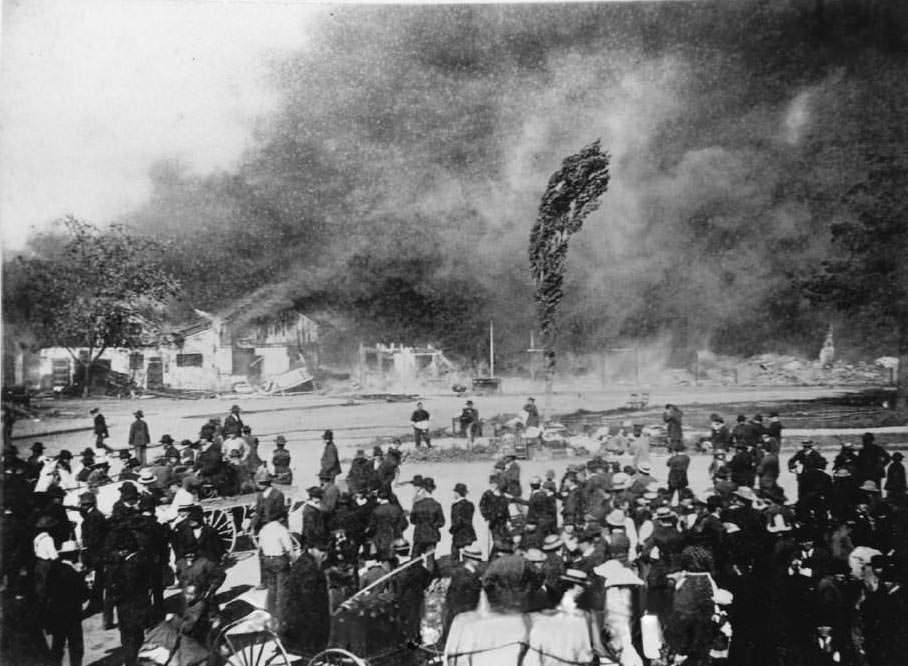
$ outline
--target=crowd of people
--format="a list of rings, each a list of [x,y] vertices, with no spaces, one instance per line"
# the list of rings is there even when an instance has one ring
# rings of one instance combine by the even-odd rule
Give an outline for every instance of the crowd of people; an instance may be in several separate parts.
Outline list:
[[[292,526],[286,485],[294,477],[285,438],[277,436],[271,461],[260,460],[257,443],[236,405],[224,420],[206,422],[195,442],[161,437],[162,454],[147,456],[151,439],[141,411],[130,428],[129,449],[114,457],[103,418],[95,412],[95,447],[82,451],[80,465],[67,450],[47,458],[39,442],[25,461],[9,442],[4,449],[4,643],[38,663],[60,664],[66,645],[73,665],[81,663],[83,605],[102,614],[105,629],[118,626],[126,664],[137,664],[140,651],[181,651],[181,664],[207,657],[220,620],[217,596],[231,562],[219,534],[206,522],[200,500],[210,493],[256,492],[248,530],[257,538],[260,589],[279,636],[292,653],[311,656],[330,645],[366,653],[383,641],[400,646],[414,663],[427,654],[421,646],[433,646],[451,664],[560,663],[813,664],[896,665],[908,655],[908,500],[901,452],[890,453],[868,433],[859,445],[844,444],[830,465],[810,440],[780,465],[782,427],[777,415],[740,417],[732,430],[714,413],[704,447],[712,451],[711,486],[705,494],[691,491],[678,408],[668,406],[665,420],[678,422],[668,439],[665,482],[657,480],[649,440],[638,423],[596,433],[602,447],[588,462],[569,465],[566,472],[524,479],[516,455],[507,455],[496,464],[475,505],[465,482],[440,490],[452,498],[445,511],[434,477],[400,474],[406,456],[399,441],[357,452],[344,471],[331,430],[324,431],[317,485],[309,486]],[[416,439],[431,447],[422,404],[412,414]],[[114,480],[123,481],[109,511],[100,511],[101,490]],[[778,480],[783,472],[797,475],[797,497],[787,497]],[[463,434],[470,436],[479,414],[468,404]],[[179,589],[177,606],[165,606],[165,589]],[[402,486],[412,487],[412,503],[401,505]],[[524,411],[539,424],[530,400]],[[451,549],[439,549],[446,531]]]

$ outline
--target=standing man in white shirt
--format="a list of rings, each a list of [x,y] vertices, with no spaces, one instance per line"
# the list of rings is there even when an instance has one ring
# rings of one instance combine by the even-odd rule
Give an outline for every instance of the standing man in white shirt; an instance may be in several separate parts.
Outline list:
[[[266,601],[266,609],[276,620],[280,628],[283,624],[283,620],[278,613],[283,606],[281,597],[287,590],[287,580],[292,562],[296,560],[299,555],[287,526],[287,513],[285,509],[264,525],[259,533],[259,550],[262,566],[262,581],[267,590]]]

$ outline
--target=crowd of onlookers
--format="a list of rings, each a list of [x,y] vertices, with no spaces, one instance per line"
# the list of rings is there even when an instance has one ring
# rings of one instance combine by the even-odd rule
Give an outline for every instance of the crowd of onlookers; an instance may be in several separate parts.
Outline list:
[[[136,412],[126,451],[109,450],[103,416],[95,411],[95,445],[74,458],[67,450],[49,458],[37,442],[26,460],[9,441],[4,448],[3,574],[4,578],[4,655],[14,651],[21,663],[60,663],[66,645],[73,665],[82,660],[82,618],[100,612],[105,628],[118,627],[126,664],[137,664],[140,653],[163,664],[178,650],[180,663],[210,660],[220,618],[217,594],[231,562],[227,544],[205,517],[204,498],[255,492],[247,529],[258,546],[259,586],[278,635],[292,652],[310,656],[332,644],[361,653],[398,646],[402,662],[443,651],[449,663],[675,663],[895,665],[908,655],[908,506],[901,452],[890,453],[868,433],[858,445],[844,444],[831,464],[810,440],[780,463],[782,428],[778,416],[739,418],[732,429],[715,413],[701,447],[712,452],[709,492],[693,493],[687,477],[691,461],[681,436],[680,409],[667,405],[668,453],[666,482],[656,480],[650,437],[635,423],[593,434],[601,449],[587,462],[525,480],[516,455],[506,455],[493,470],[475,505],[465,483],[455,483],[447,511],[439,502],[434,478],[400,475],[406,456],[397,439],[385,449],[359,450],[343,470],[331,430],[325,431],[318,477],[297,509],[286,487],[294,478],[285,438],[277,437],[271,461],[259,458],[258,443],[235,405],[225,419],[206,422],[196,440],[177,443],[166,434],[153,446],[142,412]],[[426,446],[428,413],[419,404],[411,420]],[[783,472],[797,475],[797,497],[787,497],[778,480]],[[398,494],[402,485],[412,485],[413,502],[402,507]],[[487,524],[488,543],[480,543],[475,527],[479,518]],[[451,550],[440,552],[443,531],[450,535]],[[175,603],[164,598],[167,588],[180,590]],[[531,400],[524,412],[539,426]],[[479,417],[469,413],[464,434]]]

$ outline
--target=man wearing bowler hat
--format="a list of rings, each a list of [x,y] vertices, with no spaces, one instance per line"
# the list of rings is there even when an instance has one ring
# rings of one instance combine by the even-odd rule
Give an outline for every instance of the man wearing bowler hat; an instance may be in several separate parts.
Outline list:
[[[223,427],[223,432],[224,438],[234,434],[238,437],[242,435],[243,422],[240,417],[241,410],[238,405],[233,405],[231,408],[230,413],[225,417]]]
[[[332,479],[341,473],[341,468],[337,448],[333,440],[333,430],[326,430],[323,435],[324,447],[320,461],[321,465],[319,475],[330,475]]]
[[[133,448],[134,456],[142,465],[146,465],[146,450],[151,440],[147,423],[144,420],[144,414],[142,410],[138,410],[134,413],[135,419],[130,428],[128,444]]]
[[[454,500],[451,506],[451,524],[449,531],[452,536],[452,557],[457,559],[461,549],[477,540],[473,522],[475,508],[474,504],[467,499],[468,489],[464,483],[457,483],[454,487]]]
[[[436,488],[434,480],[426,476],[417,487],[412,509],[410,516],[410,521],[414,527],[411,557],[417,557],[430,549],[434,549],[440,540],[440,528],[444,526],[445,520],[441,505],[431,496]]]

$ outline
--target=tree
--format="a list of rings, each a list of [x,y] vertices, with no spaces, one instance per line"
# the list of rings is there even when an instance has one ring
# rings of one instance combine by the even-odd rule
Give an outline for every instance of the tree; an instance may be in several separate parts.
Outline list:
[[[179,282],[160,264],[166,246],[150,238],[132,235],[123,226],[113,226],[105,232],[71,215],[61,221],[67,232],[62,244],[46,244],[33,258],[18,257],[27,281],[29,304],[25,316],[40,345],[65,347],[78,364],[78,349],[88,349],[84,364],[83,395],[88,395],[92,366],[108,348],[117,347],[130,349],[154,343],[159,334],[166,302],[180,292]]]
[[[599,207],[599,198],[607,189],[609,181],[609,155],[600,150],[600,140],[596,141],[579,152],[564,159],[561,168],[551,176],[543,196],[530,238],[529,255],[531,273],[536,286],[535,297],[545,359],[546,402],[544,410],[547,417],[550,406],[556,359],[554,345],[557,333],[557,311],[562,298],[568,243],[571,235],[579,231],[585,218]]]
[[[873,160],[865,178],[851,187],[843,198],[849,214],[846,218],[831,225],[834,255],[823,261],[821,267],[804,283],[812,299],[844,313],[880,346],[893,345],[899,360],[896,407],[908,414],[908,261],[908,198],[904,195],[908,188],[908,165],[900,155],[878,156]]]

